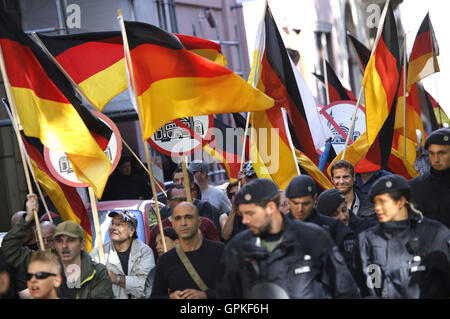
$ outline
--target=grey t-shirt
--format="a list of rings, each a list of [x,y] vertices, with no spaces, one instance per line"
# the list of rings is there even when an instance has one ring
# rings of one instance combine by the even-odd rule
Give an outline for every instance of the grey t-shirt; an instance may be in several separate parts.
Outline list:
[[[225,193],[225,192],[213,186],[209,185],[209,187],[207,190],[201,191],[202,195],[201,199],[207,201],[212,205],[216,207],[221,213],[226,213],[228,214],[231,210],[231,206],[230,202]]]

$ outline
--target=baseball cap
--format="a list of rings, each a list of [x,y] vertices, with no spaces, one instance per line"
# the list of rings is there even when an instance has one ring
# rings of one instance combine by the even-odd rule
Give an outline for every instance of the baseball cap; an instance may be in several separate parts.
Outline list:
[[[202,161],[196,160],[189,164],[189,170],[193,173],[200,171],[201,172],[208,172],[208,165]]]
[[[278,188],[274,182],[268,179],[262,178],[261,179],[257,179],[250,182],[243,187],[235,194],[234,201],[235,205],[256,203],[271,199],[278,193]]]
[[[84,237],[84,231],[80,225],[72,221],[67,221],[60,223],[56,228],[56,230],[54,236],[55,238],[60,235],[65,235],[74,238],[78,238],[83,239]]]
[[[118,215],[126,222],[130,223],[136,228],[137,228],[138,222],[137,218],[135,217],[134,213],[131,212],[127,210],[116,210],[114,211],[110,211],[108,214],[108,216],[113,218],[114,216]]]

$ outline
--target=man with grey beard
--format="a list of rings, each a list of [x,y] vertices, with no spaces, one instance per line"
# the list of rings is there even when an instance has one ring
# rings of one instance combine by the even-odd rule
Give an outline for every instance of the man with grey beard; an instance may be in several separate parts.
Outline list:
[[[150,247],[139,240],[136,232],[138,223],[137,219],[132,212],[125,210],[111,211],[107,216],[112,217],[111,225],[109,229],[109,236],[111,240],[103,245],[108,272],[112,282],[114,295],[116,299],[140,299],[145,297],[144,290],[146,278],[151,270],[155,265],[153,252]],[[98,249],[96,248],[90,255],[95,261],[99,261]]]

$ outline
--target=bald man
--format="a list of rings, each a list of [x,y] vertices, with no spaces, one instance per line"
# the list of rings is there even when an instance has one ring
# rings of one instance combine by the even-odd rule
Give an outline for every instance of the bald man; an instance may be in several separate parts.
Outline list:
[[[208,299],[215,298],[215,282],[220,260],[224,247],[222,243],[209,240],[202,237],[199,231],[200,217],[196,206],[187,202],[182,202],[174,208],[172,215],[172,226],[178,235],[179,243],[176,248],[169,251],[159,258],[156,266],[154,284],[150,298],[191,299]],[[201,279],[195,281],[186,269],[185,265],[181,261],[183,254],[187,258]]]

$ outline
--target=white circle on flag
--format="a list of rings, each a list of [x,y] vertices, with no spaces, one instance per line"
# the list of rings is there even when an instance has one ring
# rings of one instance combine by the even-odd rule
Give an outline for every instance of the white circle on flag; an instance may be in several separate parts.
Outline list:
[[[192,154],[201,148],[211,140],[209,139],[214,120],[213,115],[203,115],[201,116],[185,117],[169,122],[158,130],[155,133],[148,141],[157,151],[166,155],[173,156],[187,156]]]
[[[70,162],[65,152],[52,150],[44,146],[44,157],[48,168],[55,178],[62,183],[74,187],[88,187],[89,185],[80,181],[79,180],[73,170]],[[112,129],[112,134],[108,144],[104,152],[112,164],[111,173],[113,172],[119,162],[122,151],[122,142],[120,133],[114,122],[104,114],[97,111],[93,111],[91,112]]]
[[[320,114],[325,118],[325,122],[333,134],[332,141],[333,147],[337,155],[343,150],[345,145],[347,135],[352,122],[352,118],[356,107],[356,102],[352,101],[337,101],[325,106],[321,107]],[[358,137],[366,131],[365,110],[364,106],[360,104],[357,111],[354,128],[350,138],[349,145],[353,143]]]

